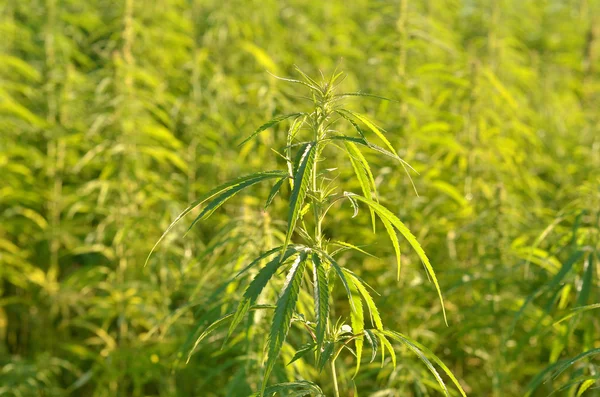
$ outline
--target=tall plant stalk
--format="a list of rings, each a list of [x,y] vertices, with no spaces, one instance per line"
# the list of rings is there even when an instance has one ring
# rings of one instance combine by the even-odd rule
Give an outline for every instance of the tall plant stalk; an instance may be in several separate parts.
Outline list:
[[[359,372],[365,340],[373,350],[373,358],[380,346],[383,354],[388,350],[395,365],[395,355],[390,339],[408,347],[425,363],[437,380],[441,389],[448,393],[448,389],[431,362],[432,359],[451,379],[461,394],[465,395],[459,383],[446,366],[430,351],[416,341],[403,334],[385,329],[377,307],[362,279],[352,270],[338,263],[338,255],[350,249],[367,255],[363,249],[350,242],[332,241],[333,236],[324,236],[323,223],[328,212],[339,202],[348,201],[354,209],[354,217],[359,213],[359,203],[368,208],[374,231],[379,218],[389,236],[395,252],[398,277],[400,277],[400,248],[397,233],[401,234],[415,250],[437,290],[445,317],[442,297],[435,273],[424,251],[414,236],[400,219],[378,201],[377,189],[371,168],[362,151],[367,150],[382,154],[396,161],[406,170],[411,166],[399,157],[384,131],[366,116],[342,107],[344,99],[362,96],[387,100],[378,96],[360,93],[335,93],[341,81],[342,73],[335,73],[319,82],[298,70],[302,80],[280,79],[308,88],[313,102],[313,109],[280,116],[264,124],[241,144],[246,144],[268,129],[288,119],[292,120],[287,136],[285,149],[287,169],[260,172],[241,177],[218,187],[193,203],[176,218],[156,244],[186,215],[197,207],[203,208],[190,227],[207,218],[227,201],[245,188],[264,181],[276,180],[264,208],[268,208],[287,179],[291,191],[288,201],[287,227],[281,245],[267,250],[238,273],[236,277],[246,276],[257,266],[264,264],[249,284],[236,310],[211,325],[196,340],[195,347],[213,330],[224,321],[231,320],[228,335],[231,336],[250,310],[268,310],[272,307],[257,305],[257,299],[268,283],[273,283],[276,274],[282,269],[287,269],[287,275],[275,306],[267,344],[267,357],[261,387],[257,395],[262,396],[283,390],[308,390],[322,396],[321,388],[313,382],[301,381],[269,386],[270,377],[293,323],[301,324],[301,329],[308,332],[311,342],[297,351],[293,361],[312,358],[315,366],[320,372],[329,362],[334,395],[340,395],[335,362],[340,353],[353,344],[356,361],[355,374]],[[340,190],[333,184],[332,169],[319,170],[319,163],[326,161],[325,153],[333,148],[347,153],[355,177],[362,194]],[[341,321],[331,322],[332,281],[338,277],[346,293],[350,310],[350,325]],[[304,286],[314,295],[314,313],[299,313],[296,304],[303,286],[304,272],[312,267],[312,285]],[[354,134],[350,136],[333,126],[344,121]],[[312,209],[314,232],[310,233],[305,215]],[[384,147],[373,144],[367,136],[367,130],[383,143]],[[368,328],[369,322],[366,318],[363,302],[366,306],[373,328]]]

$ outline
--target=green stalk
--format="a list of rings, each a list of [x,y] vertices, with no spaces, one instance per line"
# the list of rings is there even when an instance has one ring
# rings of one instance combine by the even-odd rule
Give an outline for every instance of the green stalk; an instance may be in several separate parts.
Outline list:
[[[331,368],[332,376],[334,391],[334,397],[340,397],[339,389],[337,379],[337,375],[335,366],[335,362],[333,359],[331,362]]]

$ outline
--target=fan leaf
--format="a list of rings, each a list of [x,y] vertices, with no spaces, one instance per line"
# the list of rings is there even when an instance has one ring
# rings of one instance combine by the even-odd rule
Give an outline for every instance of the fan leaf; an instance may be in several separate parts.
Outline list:
[[[167,228],[156,242],[152,248],[146,259],[145,264],[146,266],[149,259],[158,246],[166,236],[182,218],[194,209],[217,196],[223,195],[224,193],[232,191],[233,195],[243,188],[268,179],[286,177],[286,172],[276,170],[274,171],[260,172],[240,177],[230,181],[212,190],[189,205],[185,210],[181,212]],[[238,190],[239,185],[243,185],[244,186]]]
[[[287,276],[280,296],[277,302],[275,311],[269,335],[268,348],[268,354],[263,381],[261,397],[263,395],[270,374],[278,357],[289,330],[293,313],[295,309],[306,264],[307,252],[301,252],[292,265]]]
[[[298,251],[295,247],[291,247],[284,252],[282,256],[278,256],[267,263],[257,274],[245,291],[243,296],[234,315],[229,331],[228,336],[230,336],[248,311],[249,307],[257,300],[260,294],[269,281],[283,263]],[[269,251],[267,254],[272,254],[283,247]],[[265,257],[268,255],[264,254],[261,256]],[[256,259],[253,263],[257,263]]]
[[[288,228],[286,234],[285,241],[283,245],[284,249],[289,245],[300,211],[304,203],[308,188],[311,173],[314,162],[317,143],[311,142],[305,144],[301,151],[293,180],[293,187],[290,199],[288,214]]]
[[[386,208],[380,204],[367,198],[351,193],[345,193],[345,194],[352,197],[357,200],[362,202],[373,208],[378,215],[382,220],[384,219],[393,225],[406,239],[413,248],[423,263],[427,271],[433,282],[439,297],[442,308],[444,319],[447,325],[447,319],[442,295],[437,278],[428,258],[421,246],[418,242],[415,237],[399,218]]]
[[[377,197],[377,194],[375,182],[372,172],[367,161],[357,147],[353,142],[345,142],[345,146],[358,181],[364,196],[367,197]],[[369,209],[371,217],[373,231],[375,234],[375,218],[374,209]]]
[[[252,134],[239,144],[240,147],[255,137],[262,132],[271,127],[287,119],[292,118],[296,118],[300,116],[304,115],[304,113],[291,113],[293,114],[282,115],[274,118],[262,125]]]
[[[316,338],[318,347],[322,347],[327,327],[327,323],[329,315],[329,289],[326,270],[324,265],[320,259],[317,253],[313,253],[312,256],[313,272],[314,294],[316,326]]]

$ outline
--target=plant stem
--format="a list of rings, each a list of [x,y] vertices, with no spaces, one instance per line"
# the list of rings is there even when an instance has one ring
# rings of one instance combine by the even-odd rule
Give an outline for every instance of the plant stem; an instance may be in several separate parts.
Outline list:
[[[335,366],[335,362],[333,359],[331,362],[331,367],[332,377],[334,389],[334,397],[340,397],[339,389],[337,379],[337,375]]]
[[[320,203],[313,199],[313,208],[315,223],[315,242],[318,248],[321,248],[322,242],[321,243],[322,237],[321,212]],[[317,145],[316,149],[312,172],[312,189],[315,196],[318,189],[317,179],[318,169],[317,170],[319,159],[319,148]],[[315,144],[318,145],[319,140],[322,134],[322,128],[324,121],[325,123],[326,118],[321,119],[317,113],[315,120],[316,125],[315,128],[315,137],[314,135]]]

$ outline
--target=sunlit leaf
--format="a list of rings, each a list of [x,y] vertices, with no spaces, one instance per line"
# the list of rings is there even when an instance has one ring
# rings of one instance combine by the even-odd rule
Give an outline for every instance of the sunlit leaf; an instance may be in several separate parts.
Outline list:
[[[438,293],[445,321],[447,322],[443,299],[436,275],[425,253],[413,234],[410,231],[394,214],[382,205],[367,198],[351,193],[344,193],[349,196],[350,196],[359,201],[363,202],[373,208],[382,220],[384,219],[393,225],[407,240],[413,248],[425,266],[428,273],[431,278]]]
[[[300,211],[303,205],[307,192],[313,165],[315,158],[316,144],[311,142],[304,145],[300,152],[302,154],[297,165],[294,177],[293,189],[289,200],[288,219],[288,224],[285,241],[283,245],[284,249],[289,245]]]
[[[292,265],[289,271],[280,296],[277,302],[275,311],[269,334],[268,351],[267,361],[265,367],[265,372],[263,377],[262,396],[264,392],[270,374],[287,336],[291,323],[292,316],[295,309],[306,263],[306,252],[301,252]]]
[[[296,118],[303,115],[305,113],[291,113],[293,114],[282,115],[274,118],[262,125],[252,134],[239,144],[239,146],[243,145],[255,137],[262,132],[271,127],[287,119],[292,118]]]

